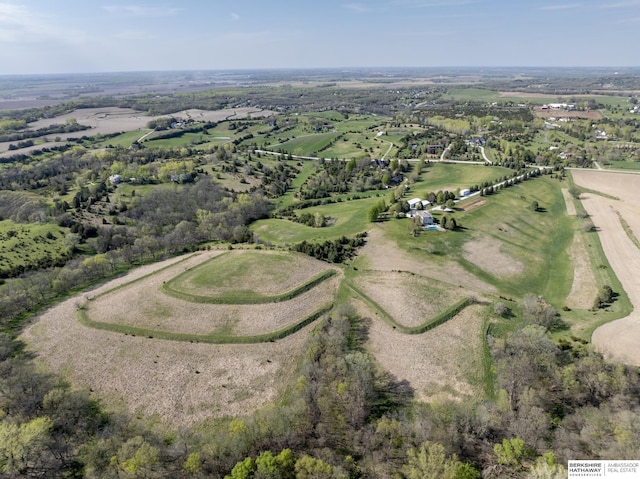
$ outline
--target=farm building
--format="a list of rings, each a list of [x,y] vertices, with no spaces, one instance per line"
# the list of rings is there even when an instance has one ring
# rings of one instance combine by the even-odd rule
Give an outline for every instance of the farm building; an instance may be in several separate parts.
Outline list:
[[[431,203],[427,200],[422,200],[419,198],[414,198],[407,201],[411,210],[414,210],[420,207],[424,208],[430,205]]]
[[[433,225],[434,223],[434,219],[430,212],[425,210],[420,210],[422,211],[416,211],[415,215],[414,216],[418,222],[418,224],[422,226],[426,226]]]

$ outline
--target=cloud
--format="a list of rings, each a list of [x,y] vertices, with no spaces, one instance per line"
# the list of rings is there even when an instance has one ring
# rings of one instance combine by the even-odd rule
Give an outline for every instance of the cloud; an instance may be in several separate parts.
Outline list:
[[[599,8],[607,9],[622,8],[635,7],[640,6],[640,0],[625,0],[627,1],[623,1],[612,3],[606,3],[606,2],[599,5]]]
[[[541,10],[552,11],[573,9],[582,7],[583,5],[579,3],[574,3],[570,4],[564,4],[548,5],[540,7]]]
[[[231,13],[231,17],[233,21],[239,21],[241,16],[236,13]]]
[[[357,13],[365,13],[371,11],[366,5],[359,3],[350,3],[346,4],[342,4],[342,7]]]
[[[53,19],[36,11],[23,6],[4,2],[0,2],[0,43],[20,43],[26,45],[47,42],[59,42],[67,45],[85,42],[86,36],[82,31],[62,27]]]
[[[128,5],[124,6],[118,5],[106,5],[101,8],[110,14],[137,17],[164,17],[173,16],[180,12],[180,8],[156,6],[151,7],[135,5]]]
[[[26,37],[32,32],[38,31],[38,23],[36,19],[26,7],[7,3],[0,3],[0,41],[7,42],[18,41]]]
[[[113,38],[120,40],[131,41],[141,41],[154,40],[156,37],[148,32],[142,31],[125,31],[123,32],[117,33],[113,35]]]

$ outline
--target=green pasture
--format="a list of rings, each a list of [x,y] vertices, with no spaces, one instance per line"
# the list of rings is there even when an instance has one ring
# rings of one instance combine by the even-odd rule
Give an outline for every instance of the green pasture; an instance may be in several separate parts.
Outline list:
[[[176,288],[174,283],[170,282],[163,285],[163,290],[169,295],[184,300],[196,303],[215,304],[230,304],[241,305],[275,303],[282,302],[291,300],[304,293],[312,289],[336,274],[335,270],[328,269],[299,285],[293,288],[278,294],[270,295],[261,294],[253,290],[238,290],[219,295],[203,294],[198,294],[182,291]]]
[[[462,189],[485,182],[491,182],[506,175],[510,177],[513,175],[513,170],[502,167],[471,165],[448,163],[432,163],[425,166],[422,171],[420,180],[415,183],[411,186],[411,191],[417,196],[421,195],[426,196],[427,192],[432,191],[436,192],[440,190],[445,190],[454,191],[458,188]]]
[[[54,266],[66,258],[70,248],[65,239],[67,230],[54,224],[16,223],[10,220],[2,220],[0,224],[0,277],[17,274],[17,269],[24,270]]]
[[[300,136],[280,144],[276,145],[277,149],[293,155],[302,156],[314,156],[329,145],[331,141],[335,140],[340,135],[335,132],[329,132],[327,133],[322,133]]]
[[[298,270],[304,272],[310,259],[300,254],[292,253],[267,253],[256,251],[243,251],[242,254],[227,253],[213,258],[201,264],[182,273],[166,283],[165,289],[194,296],[214,296],[228,298],[245,298],[250,300],[267,298],[260,293],[262,285],[286,284],[288,278]],[[287,288],[283,286],[281,293],[285,293]]]
[[[378,126],[381,130],[387,121],[386,117],[363,115],[352,115],[350,118],[334,125],[335,129],[341,133],[354,132],[360,132],[375,135]]]
[[[273,219],[259,220],[251,225],[252,232],[262,241],[280,245],[304,241],[318,241],[333,240],[344,236],[351,237],[358,233],[366,231],[370,224],[367,218],[367,212],[370,207],[382,198],[376,197],[362,199],[346,201],[308,208],[303,211],[313,214],[317,212],[329,217],[335,218],[335,223],[322,228],[314,228],[283,219]]]
[[[139,130],[128,131],[120,134],[120,135],[102,141],[98,144],[103,146],[124,147],[126,148],[130,146],[140,138],[151,131],[153,131],[149,129],[137,129]]]
[[[458,133],[468,133],[471,129],[471,123],[469,120],[460,118],[450,118],[439,116],[433,116],[428,118],[428,122],[432,125],[444,130],[451,132]]]
[[[219,145],[232,141],[232,139],[225,137],[219,137],[201,132],[195,133],[185,133],[180,136],[172,138],[158,139],[154,139],[150,137],[144,141],[144,145],[148,147],[167,148],[177,148],[185,146],[193,146],[203,148],[207,146]]]
[[[295,195],[310,175],[312,175],[316,170],[316,164],[314,160],[302,160],[302,167],[300,171],[293,180],[291,188],[282,196],[277,199],[277,204],[279,208],[284,208],[298,201],[295,197]]]
[[[381,156],[379,145],[364,146],[361,141],[355,139],[355,135],[345,135],[345,136],[337,140],[335,144],[325,149],[318,154],[325,158],[334,158],[345,159],[369,157]],[[372,152],[364,151],[370,148],[374,148]]]
[[[598,103],[603,104],[607,109],[607,114],[611,108],[619,108],[624,109],[628,114],[628,109],[632,106],[629,100],[629,96],[617,96],[599,95],[593,98]]]
[[[608,169],[625,170],[640,171],[640,162],[628,161],[623,161],[609,160],[605,162],[601,162],[602,167]]]
[[[168,184],[141,184],[119,183],[114,192],[110,194],[110,199],[111,203],[116,203],[123,202],[129,204],[139,196],[143,196],[155,189],[160,188],[180,188],[182,185]]]
[[[453,232],[424,231],[416,238],[411,235],[411,222],[406,219],[392,219],[385,226],[385,232],[397,242],[398,246],[415,256],[417,261],[456,261],[468,271],[484,281],[495,286],[501,294],[517,298],[529,293],[540,295],[557,308],[561,307],[571,287],[573,271],[567,253],[573,237],[573,218],[566,217],[564,200],[557,181],[545,177],[533,179],[483,198],[486,204],[468,212],[457,211],[453,214],[461,228]],[[463,247],[467,241],[484,241],[497,242],[502,253],[513,258],[525,266],[521,275],[503,278],[494,276],[463,258]],[[533,200],[538,201],[542,211],[534,212],[529,208]]]

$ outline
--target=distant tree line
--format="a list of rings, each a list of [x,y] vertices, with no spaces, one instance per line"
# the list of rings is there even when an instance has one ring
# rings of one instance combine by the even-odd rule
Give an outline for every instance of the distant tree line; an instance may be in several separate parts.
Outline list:
[[[76,122],[69,122],[65,124],[56,124],[46,127],[40,128],[36,130],[12,132],[8,133],[0,133],[0,142],[10,142],[42,137],[43,136],[74,132],[86,130],[92,128],[89,126],[83,125]]]

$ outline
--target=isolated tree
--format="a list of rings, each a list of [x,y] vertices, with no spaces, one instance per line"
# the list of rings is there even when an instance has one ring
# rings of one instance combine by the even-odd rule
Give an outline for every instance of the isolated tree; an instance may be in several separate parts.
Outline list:
[[[578,188],[574,186],[574,187],[569,188],[569,190],[568,190],[571,196],[577,199],[578,199],[581,193],[581,190]]]
[[[583,231],[588,233],[594,231],[595,227],[594,223],[592,221],[588,220],[583,223],[582,228]]]
[[[448,457],[443,446],[439,444],[430,442],[424,442],[417,448],[410,449],[407,454],[407,462],[402,466],[401,471],[402,475],[407,479],[456,479],[460,478],[471,479],[479,478],[480,474],[470,465],[461,463],[455,454]]]
[[[448,222],[448,229],[453,231],[454,230],[458,227],[456,219],[453,217],[451,217]]]
[[[331,479],[333,476],[333,467],[329,464],[321,460],[304,454],[301,458],[296,461],[295,466],[296,479]]]
[[[610,304],[613,298],[613,292],[612,288],[608,285],[604,285],[599,291],[594,303],[593,309],[603,308]]]
[[[373,222],[377,221],[381,213],[381,212],[378,205],[374,203],[369,209],[367,215],[369,222]]]
[[[496,315],[502,317],[506,316],[509,311],[509,309],[505,304],[501,302],[498,302],[494,304],[494,308],[493,308],[495,316]]]
[[[539,208],[539,206],[538,202],[534,200],[530,205],[530,209],[535,212],[537,212]]]

